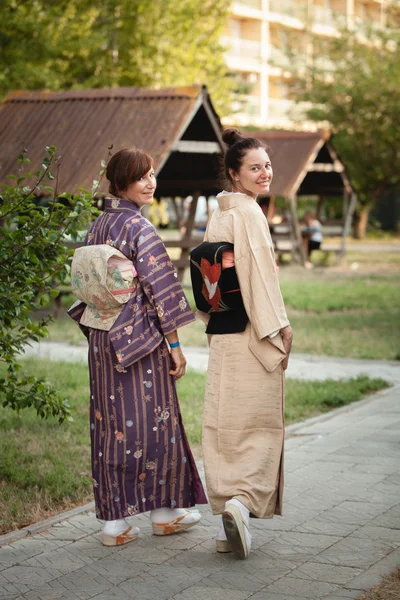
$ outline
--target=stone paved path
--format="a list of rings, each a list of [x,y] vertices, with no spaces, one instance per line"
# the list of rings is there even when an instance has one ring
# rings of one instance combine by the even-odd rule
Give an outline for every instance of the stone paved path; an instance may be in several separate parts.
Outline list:
[[[324,380],[328,378],[337,379],[355,377],[361,374],[366,374],[372,377],[380,377],[394,384],[400,384],[400,361],[367,360],[298,354],[291,354],[289,365],[286,376],[290,378]],[[71,345],[58,342],[51,342],[46,341],[26,347],[25,355],[38,357],[49,360],[71,362],[80,362],[87,365],[87,345]],[[207,371],[208,355],[208,348],[185,347],[184,352],[187,359],[189,368],[203,372]]]
[[[231,554],[216,555],[213,538],[219,521],[207,507],[202,508],[203,517],[201,525],[179,535],[162,538],[152,536],[148,518],[144,515],[131,520],[142,528],[138,541],[119,548],[105,548],[100,543],[100,527],[92,512],[80,514],[61,522],[47,530],[4,546],[0,550],[0,599],[6,600],[247,600],[339,600],[356,598],[362,590],[378,583],[381,576],[400,565],[400,387],[398,386],[356,404],[289,428],[285,458],[286,483],[285,494],[285,517],[271,520],[252,520],[253,550],[247,561],[236,561]]]

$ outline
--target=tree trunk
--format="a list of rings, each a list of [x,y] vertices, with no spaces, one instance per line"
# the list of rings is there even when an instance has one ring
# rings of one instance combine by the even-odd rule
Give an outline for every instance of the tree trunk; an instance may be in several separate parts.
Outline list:
[[[371,208],[370,205],[359,210],[355,214],[354,238],[359,239],[364,239],[366,236],[366,232],[368,221],[368,219]]]

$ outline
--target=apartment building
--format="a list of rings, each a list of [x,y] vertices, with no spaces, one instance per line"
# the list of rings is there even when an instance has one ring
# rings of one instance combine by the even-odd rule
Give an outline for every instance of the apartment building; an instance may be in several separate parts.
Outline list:
[[[385,27],[386,12],[385,7],[388,0],[234,0],[222,40],[227,49],[226,60],[231,71],[235,73],[240,91],[230,116],[224,121],[241,125],[253,125],[261,127],[289,127],[293,125],[293,111],[295,107],[288,94],[288,81],[291,75],[290,62],[295,61],[305,64],[307,54],[310,50],[310,41],[315,34],[322,41],[338,34],[338,26],[345,24],[351,28],[363,28],[367,23],[375,27]],[[293,58],[288,58],[287,48],[290,47]]]

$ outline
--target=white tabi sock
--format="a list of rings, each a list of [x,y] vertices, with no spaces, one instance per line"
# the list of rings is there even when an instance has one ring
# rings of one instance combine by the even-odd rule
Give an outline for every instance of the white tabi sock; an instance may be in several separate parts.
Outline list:
[[[235,498],[233,498],[226,502],[226,504],[233,504],[238,507],[241,513],[241,514],[247,525],[249,524],[249,509],[241,502]]]
[[[199,521],[201,517],[200,513],[196,510],[190,511],[187,509],[177,508],[179,509],[159,508],[160,509],[155,509],[150,512],[150,519],[152,523],[158,524],[162,524],[169,523],[176,520],[179,517],[188,513],[187,515],[181,522],[185,524],[194,523]]]
[[[216,540],[223,541],[227,541],[227,538],[223,524],[224,523],[221,523],[216,539]]]
[[[103,531],[104,534],[115,537],[125,532],[129,527],[128,522],[124,519],[117,519],[119,520],[106,521]]]

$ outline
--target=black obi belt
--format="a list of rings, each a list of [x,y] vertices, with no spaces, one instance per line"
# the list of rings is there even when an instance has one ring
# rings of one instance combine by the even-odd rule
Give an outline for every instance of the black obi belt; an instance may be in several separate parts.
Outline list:
[[[244,331],[248,322],[248,317],[245,310],[235,267],[222,268],[223,253],[227,251],[232,252],[234,248],[233,244],[225,242],[204,242],[192,250],[190,257],[190,271],[195,303],[198,310],[210,314],[210,319],[206,330],[207,334],[223,334],[236,333]]]

